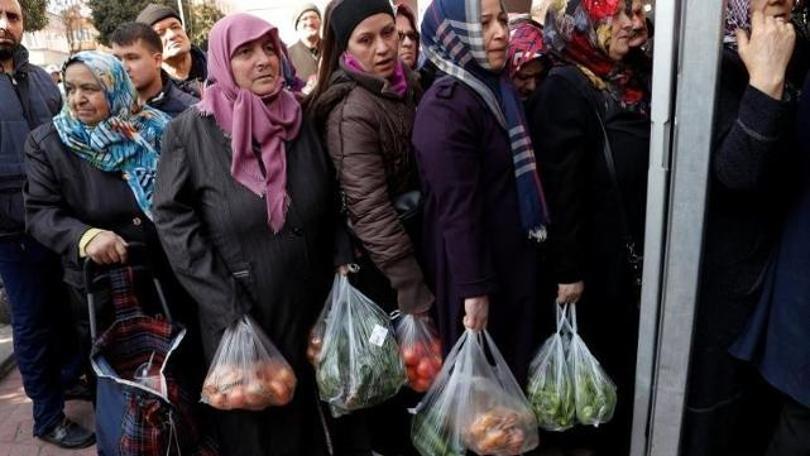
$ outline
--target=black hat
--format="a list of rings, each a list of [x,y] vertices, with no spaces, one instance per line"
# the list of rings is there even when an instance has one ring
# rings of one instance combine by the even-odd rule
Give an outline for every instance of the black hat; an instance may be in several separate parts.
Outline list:
[[[394,17],[394,12],[392,7],[388,0],[343,0],[333,8],[330,18],[331,27],[336,36],[338,46],[342,50],[346,48],[350,36],[356,26],[365,19],[376,14],[388,14]]]
[[[146,6],[138,15],[136,19],[136,22],[142,23],[150,26],[164,19],[171,17],[181,20],[179,15],[175,10],[170,7],[165,6],[152,3]]]

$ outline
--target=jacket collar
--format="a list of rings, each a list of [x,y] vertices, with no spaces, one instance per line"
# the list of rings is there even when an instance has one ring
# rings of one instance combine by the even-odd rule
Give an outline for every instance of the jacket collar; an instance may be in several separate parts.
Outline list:
[[[389,80],[378,76],[366,73],[362,73],[347,67],[341,60],[339,63],[340,67],[333,76],[334,83],[349,81],[354,81],[360,86],[373,93],[388,98],[393,98],[397,99],[401,98],[392,88]],[[411,70],[406,68],[406,76],[408,80],[408,89],[406,93],[405,98],[412,94],[416,79],[414,74]]]
[[[25,70],[29,63],[29,53],[27,49],[20,43],[14,51],[12,56],[13,66],[13,73],[17,73]],[[0,67],[0,73],[3,73],[3,69],[4,68]]]

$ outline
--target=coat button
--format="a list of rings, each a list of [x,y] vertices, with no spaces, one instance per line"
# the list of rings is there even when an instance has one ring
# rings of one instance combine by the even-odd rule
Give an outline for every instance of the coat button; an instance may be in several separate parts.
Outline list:
[[[296,227],[291,230],[293,234],[294,235],[299,237],[303,236],[304,233],[302,229],[297,227]]]
[[[142,221],[140,217],[134,217],[132,220],[132,224],[135,226],[140,226],[142,223]]]

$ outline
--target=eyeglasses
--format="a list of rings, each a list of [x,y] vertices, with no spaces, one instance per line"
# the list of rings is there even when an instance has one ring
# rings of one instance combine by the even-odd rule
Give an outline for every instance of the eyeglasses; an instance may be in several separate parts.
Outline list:
[[[404,42],[406,38],[411,40],[413,42],[418,42],[419,40],[419,35],[416,31],[413,31],[409,32],[398,32],[399,40],[400,42]]]

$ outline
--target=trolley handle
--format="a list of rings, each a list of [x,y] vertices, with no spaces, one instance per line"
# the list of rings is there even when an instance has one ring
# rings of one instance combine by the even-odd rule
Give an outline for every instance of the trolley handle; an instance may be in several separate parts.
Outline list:
[[[86,257],[83,266],[83,273],[87,297],[90,331],[92,340],[97,339],[97,328],[95,298],[95,293],[103,281],[109,278],[109,271],[116,268],[129,267],[137,273],[143,272],[149,274],[158,296],[163,313],[169,323],[173,321],[161,282],[155,275],[147,245],[142,242],[129,242],[127,249],[131,254],[127,264],[100,265]],[[133,264],[133,260],[137,260],[138,264]]]

